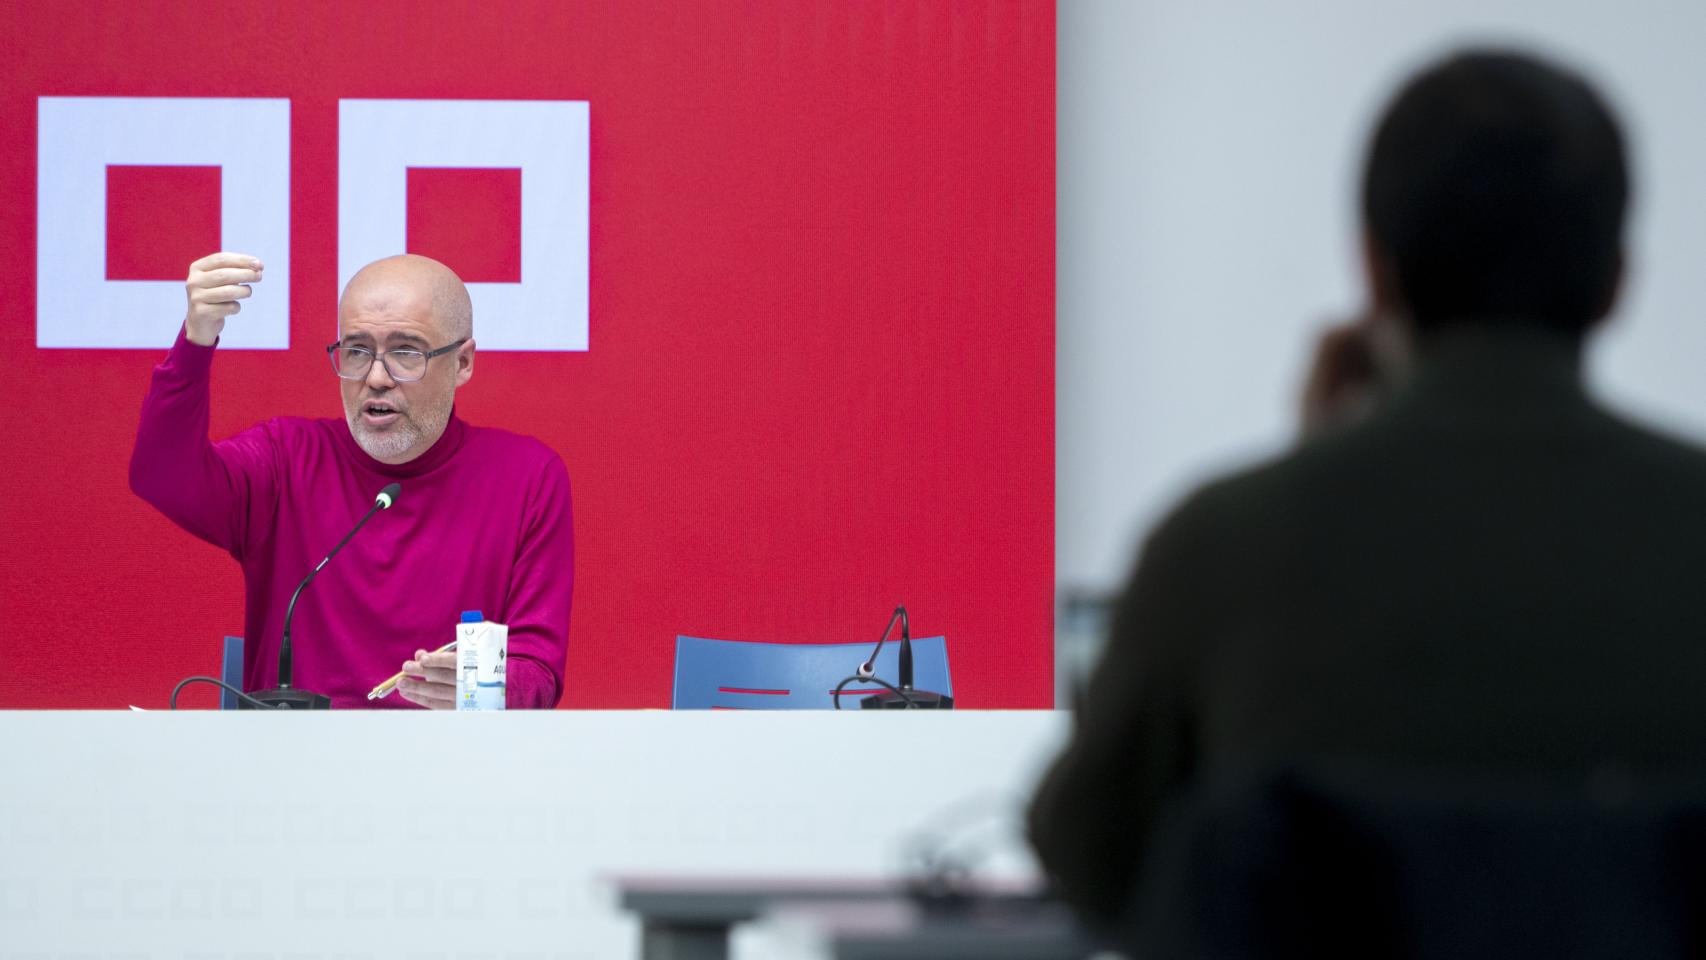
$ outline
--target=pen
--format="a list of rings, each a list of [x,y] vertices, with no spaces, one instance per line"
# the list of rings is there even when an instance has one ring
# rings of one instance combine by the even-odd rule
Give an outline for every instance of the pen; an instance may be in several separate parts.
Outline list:
[[[404,677],[404,673],[400,671],[377,686],[366,695],[368,700],[382,699],[394,691],[396,687]],[[431,652],[435,653],[451,651],[456,648],[458,642],[454,640]]]

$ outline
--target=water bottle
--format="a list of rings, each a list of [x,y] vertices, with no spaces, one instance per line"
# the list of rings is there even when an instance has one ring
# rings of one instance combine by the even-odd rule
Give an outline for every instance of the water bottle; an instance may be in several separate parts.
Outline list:
[[[456,710],[506,710],[507,625],[486,621],[481,611],[463,611],[456,629],[457,651],[457,669]]]

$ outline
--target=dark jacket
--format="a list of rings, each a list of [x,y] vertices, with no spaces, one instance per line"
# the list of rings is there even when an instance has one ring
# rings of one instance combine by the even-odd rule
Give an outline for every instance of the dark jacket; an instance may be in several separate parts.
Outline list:
[[[1535,330],[1457,332],[1430,343],[1415,374],[1371,419],[1193,494],[1153,532],[1121,601],[1068,748],[1044,781],[1029,816],[1033,844],[1063,894],[1094,918],[1112,919],[1129,898],[1157,814],[1183,788],[1239,769],[1344,758],[1580,776],[1612,763],[1638,771],[1683,772],[1706,764],[1706,453],[1631,425],[1595,405],[1582,388],[1578,346]]]

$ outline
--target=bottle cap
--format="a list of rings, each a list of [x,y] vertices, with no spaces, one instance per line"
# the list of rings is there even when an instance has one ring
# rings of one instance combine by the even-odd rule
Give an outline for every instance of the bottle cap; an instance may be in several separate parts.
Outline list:
[[[463,611],[460,616],[460,622],[465,623],[475,623],[483,621],[483,612],[476,610],[470,611]]]

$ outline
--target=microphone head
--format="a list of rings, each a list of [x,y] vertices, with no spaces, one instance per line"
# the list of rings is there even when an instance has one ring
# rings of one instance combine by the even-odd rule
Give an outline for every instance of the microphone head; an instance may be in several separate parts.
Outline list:
[[[382,489],[376,497],[376,504],[383,509],[387,509],[393,505],[400,493],[401,485],[397,482],[393,482]]]

